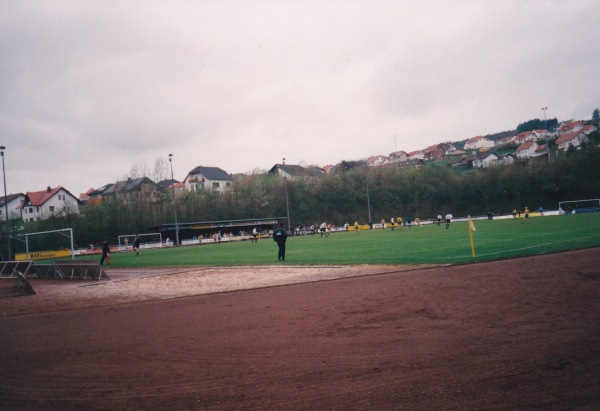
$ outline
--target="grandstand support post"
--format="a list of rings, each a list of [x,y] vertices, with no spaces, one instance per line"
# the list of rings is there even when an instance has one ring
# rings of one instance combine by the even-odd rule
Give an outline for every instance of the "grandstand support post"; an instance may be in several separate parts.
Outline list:
[[[6,177],[5,171],[4,154],[5,146],[0,146],[0,154],[2,158],[3,182],[4,180],[4,191],[5,213],[5,217],[6,223],[5,227],[7,242],[7,250],[8,256],[7,261],[12,259],[10,243],[10,232],[8,227],[9,223],[8,204],[7,194]]]
[[[173,207],[173,211],[175,223],[175,232],[176,240],[175,245],[179,247],[179,229],[178,225],[176,207],[175,190],[175,186],[173,174],[173,169],[172,160],[173,154],[169,154],[169,159],[171,171],[172,183]]]

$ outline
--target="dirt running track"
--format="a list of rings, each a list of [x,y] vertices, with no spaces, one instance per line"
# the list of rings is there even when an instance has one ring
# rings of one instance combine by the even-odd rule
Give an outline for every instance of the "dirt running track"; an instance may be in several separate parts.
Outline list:
[[[0,410],[54,409],[59,410],[226,409],[325,410],[486,410],[493,409],[600,410],[600,248],[481,264],[411,270],[383,266],[381,275],[365,268],[367,275],[258,288],[164,299],[148,298],[134,302],[96,300],[90,305],[63,301],[60,310],[51,299],[36,305],[45,296],[0,297]],[[263,276],[276,278],[287,266],[255,270]],[[82,293],[99,293],[103,285],[85,287],[77,286]],[[227,278],[227,270],[220,271],[221,278]],[[144,288],[141,279],[135,286]]]

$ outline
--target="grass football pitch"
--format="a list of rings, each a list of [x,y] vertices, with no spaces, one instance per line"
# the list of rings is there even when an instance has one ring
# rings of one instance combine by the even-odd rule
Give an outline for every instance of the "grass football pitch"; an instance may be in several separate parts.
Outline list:
[[[557,216],[532,217],[529,224],[523,224],[523,220],[501,219],[474,221],[476,230],[473,234],[475,256],[473,258],[467,222],[453,222],[448,230],[444,225],[431,224],[398,230],[365,230],[357,234],[350,232],[333,233],[327,237],[316,235],[288,237],[285,264],[300,265],[410,264],[455,264],[502,259],[590,247],[600,246],[600,212]],[[116,253],[111,254],[112,267],[203,266],[256,265],[283,264],[277,261],[277,244],[270,239],[263,239],[255,243],[248,241],[238,241],[213,244],[141,250],[139,257],[132,252]],[[89,256],[84,258],[99,259],[99,256]]]

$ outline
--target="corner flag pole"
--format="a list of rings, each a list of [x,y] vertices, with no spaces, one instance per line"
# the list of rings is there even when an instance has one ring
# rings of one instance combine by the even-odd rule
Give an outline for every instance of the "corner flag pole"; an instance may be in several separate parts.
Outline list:
[[[473,232],[477,231],[476,230],[470,215],[468,217],[468,225],[470,240],[471,249],[472,253],[472,257],[475,257],[475,252],[473,236]]]

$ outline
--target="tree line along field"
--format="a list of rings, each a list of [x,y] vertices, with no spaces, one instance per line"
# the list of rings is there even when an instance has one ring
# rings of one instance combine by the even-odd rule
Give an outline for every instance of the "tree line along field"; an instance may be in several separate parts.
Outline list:
[[[335,232],[324,238],[320,234],[288,237],[285,264],[300,265],[408,264],[458,264],[494,260],[600,246],[600,212],[555,216],[533,217],[525,225],[522,218],[512,219],[479,220],[474,222],[477,231],[473,233],[475,257],[471,255],[471,246],[467,222],[452,222],[449,229],[445,229],[445,224],[427,224],[392,230],[388,229],[364,230],[357,234],[353,232]],[[112,267],[147,267],[201,265],[227,266],[232,265],[260,265],[277,264],[277,245],[270,239],[262,239],[255,243],[248,241],[142,250],[138,257],[132,252],[115,253],[111,255]],[[100,258],[88,256],[83,258]]]

